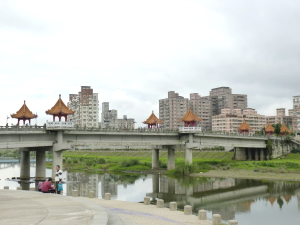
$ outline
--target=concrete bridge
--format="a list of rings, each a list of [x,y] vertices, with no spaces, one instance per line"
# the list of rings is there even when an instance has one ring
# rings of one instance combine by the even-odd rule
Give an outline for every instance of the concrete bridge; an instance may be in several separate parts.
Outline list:
[[[152,168],[155,169],[159,168],[159,151],[162,149],[168,149],[168,169],[175,169],[175,149],[185,149],[185,161],[192,163],[192,150],[207,147],[223,146],[227,149],[234,149],[235,153],[235,159],[240,160],[263,160],[267,159],[266,143],[269,138],[275,143],[274,146],[273,156],[281,155],[290,151],[293,145],[300,142],[291,143],[285,142],[281,137],[256,135],[250,134],[238,134],[214,132],[214,133],[203,132],[191,129],[185,130],[138,129],[131,130],[90,128],[90,129],[75,127],[71,124],[67,122],[56,122],[41,126],[0,126],[0,148],[19,148],[21,151],[21,172],[20,176],[23,180],[29,178],[29,169],[30,151],[36,151],[36,179],[45,179],[45,151],[53,151],[53,161],[52,174],[54,177],[55,171],[55,165],[62,165],[62,151],[67,150],[74,149],[79,146],[87,147],[92,146],[99,148],[114,148],[118,147],[129,148],[152,148]]]

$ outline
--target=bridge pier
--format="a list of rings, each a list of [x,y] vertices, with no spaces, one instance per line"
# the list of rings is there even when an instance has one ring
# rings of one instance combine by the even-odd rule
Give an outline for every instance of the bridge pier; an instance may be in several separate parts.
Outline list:
[[[20,179],[26,180],[30,179],[30,152],[29,148],[22,148],[20,149],[21,153],[21,158],[20,175]]]
[[[245,148],[237,147],[235,147],[235,159],[238,160],[244,160],[248,159],[246,157],[246,152]]]
[[[266,160],[265,159],[265,153],[263,148],[261,148],[260,151],[260,161]]]
[[[247,160],[250,160],[248,161],[252,160],[252,152],[250,148],[246,149],[247,151]]]
[[[255,161],[259,161],[259,149],[254,149],[255,153]]]
[[[152,151],[152,169],[159,169],[159,149],[155,148],[153,148]]]
[[[175,169],[175,148],[173,147],[169,147],[168,150],[168,162],[167,169],[170,170]]]
[[[45,150],[43,149],[41,149],[36,151],[36,180],[40,180],[44,181],[46,176],[46,163]]]
[[[192,149],[190,148],[186,148],[185,151],[185,163],[192,163],[193,161],[192,153]]]

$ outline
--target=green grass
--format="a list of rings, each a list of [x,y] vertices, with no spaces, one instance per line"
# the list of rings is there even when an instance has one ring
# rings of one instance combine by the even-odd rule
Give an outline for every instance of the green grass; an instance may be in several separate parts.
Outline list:
[[[235,169],[250,170],[260,172],[275,172],[279,173],[300,171],[300,154],[298,153],[288,155],[284,158],[280,159],[275,159],[267,161],[240,161],[232,160],[233,156],[233,152],[219,152],[217,151],[213,152],[193,151],[193,169],[187,167],[183,170],[184,160],[184,151],[179,151],[175,150],[175,162],[177,171],[169,171],[166,173],[170,175],[180,174],[184,174],[186,170],[188,175],[192,172],[203,172],[211,170],[224,170]],[[139,151],[121,151],[107,150],[105,151],[67,151],[63,153],[64,159],[64,168],[74,170],[99,170],[120,171],[124,170],[129,171],[137,171],[150,170],[152,163],[152,152],[143,150]],[[167,151],[160,151],[160,168],[167,168]],[[181,167],[181,172],[178,171]]]

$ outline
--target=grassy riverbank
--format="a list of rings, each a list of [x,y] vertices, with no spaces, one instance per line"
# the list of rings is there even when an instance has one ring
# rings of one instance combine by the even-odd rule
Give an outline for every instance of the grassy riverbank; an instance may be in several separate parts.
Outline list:
[[[296,180],[300,179],[300,154],[290,154],[284,158],[265,161],[238,161],[232,160],[233,153],[229,152],[205,152],[197,151],[193,152],[193,165],[188,166],[184,164],[184,151],[176,151],[176,158],[175,162],[177,170],[165,171],[167,175],[173,176],[183,172],[178,170],[189,170],[189,173],[196,173],[192,176],[237,177],[243,178],[276,179],[281,179]],[[152,159],[151,156],[151,151],[134,151],[68,151],[64,152],[64,157],[63,168],[74,171],[86,171],[84,170],[103,172],[105,171],[116,172],[128,171],[133,172],[150,171]],[[163,150],[160,154],[160,166],[163,170],[167,168],[167,152]]]

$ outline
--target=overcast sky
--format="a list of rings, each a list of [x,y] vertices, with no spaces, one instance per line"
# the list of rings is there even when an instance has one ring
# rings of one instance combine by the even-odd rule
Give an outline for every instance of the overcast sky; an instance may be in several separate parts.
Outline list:
[[[248,94],[248,107],[255,108],[261,115],[276,115],[276,108],[292,108],[292,96],[300,95],[300,44],[300,2],[295,0],[284,1],[280,0],[242,0],[215,1],[177,0],[135,0],[60,1],[0,0],[0,54],[1,96],[0,125],[5,125],[7,116],[19,110],[25,100],[31,111],[38,114],[38,125],[53,118],[44,113],[53,106],[61,93],[63,101],[67,104],[69,93],[79,93],[81,86],[90,86],[99,94],[100,112],[102,102],[109,101],[111,109],[117,109],[120,119],[124,113],[130,118],[135,118],[138,126],[150,115],[153,109],[158,117],[158,99],[167,98],[167,93],[172,90],[178,92],[181,96],[188,97],[190,93],[198,93],[202,96],[208,96],[210,89],[222,86],[230,86],[234,94]],[[9,124],[17,122],[9,118]]]

